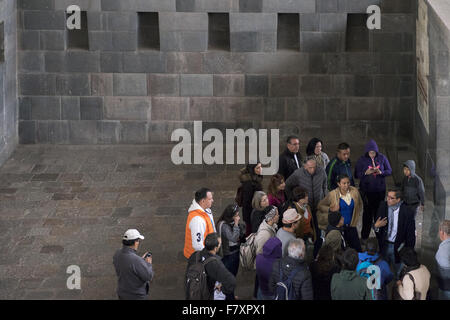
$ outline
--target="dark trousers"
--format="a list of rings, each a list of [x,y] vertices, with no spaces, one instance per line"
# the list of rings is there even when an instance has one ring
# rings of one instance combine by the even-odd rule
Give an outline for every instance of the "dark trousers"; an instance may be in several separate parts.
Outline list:
[[[231,273],[236,277],[238,272],[239,264],[239,251],[236,251],[236,252],[229,255],[225,255],[222,259],[223,264],[224,264],[227,269]],[[226,300],[235,300],[234,296],[234,292],[230,294],[225,294],[226,298]]]
[[[364,205],[363,218],[363,222],[361,234],[361,238],[365,240],[369,237],[370,232],[375,220],[377,214],[378,208],[381,202],[384,201],[385,195],[385,191],[381,192],[366,192],[360,191],[363,201]]]
[[[358,252],[362,252],[360,241],[358,234],[357,227],[345,226],[343,228],[344,231],[343,234],[344,239],[346,243],[347,247],[354,249]]]

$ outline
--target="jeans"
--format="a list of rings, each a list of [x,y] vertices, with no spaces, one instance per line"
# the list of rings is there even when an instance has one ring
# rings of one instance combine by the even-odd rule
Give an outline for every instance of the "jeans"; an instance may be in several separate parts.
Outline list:
[[[393,272],[396,280],[399,280],[399,276],[401,271],[403,267],[403,263],[395,263],[395,259],[394,244],[386,242],[382,254],[385,260],[388,264],[388,265],[393,266]]]
[[[236,278],[237,272],[238,274],[239,262],[239,251],[237,251],[229,255],[224,255],[224,257],[222,259],[223,264],[224,264],[228,271],[230,271]]]
[[[450,300],[450,291],[446,291],[439,289],[439,300]]]

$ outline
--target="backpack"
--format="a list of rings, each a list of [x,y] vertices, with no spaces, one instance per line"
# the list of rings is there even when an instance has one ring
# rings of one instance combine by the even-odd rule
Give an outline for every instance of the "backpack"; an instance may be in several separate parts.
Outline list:
[[[254,270],[255,268],[256,250],[256,244],[255,240],[256,236],[256,233],[252,233],[247,237],[245,242],[241,244],[240,249],[240,262],[243,268],[247,270]]]
[[[208,300],[210,297],[210,291],[208,287],[207,275],[205,269],[206,264],[218,258],[214,257],[210,257],[201,262],[201,258],[200,251],[193,253],[196,254],[195,263],[189,266],[186,273],[185,284],[185,288],[186,300]]]
[[[367,279],[373,275],[375,273],[369,273],[367,269],[371,266],[376,264],[381,258],[381,256],[379,256],[376,260],[372,262],[367,259],[366,260],[362,260],[358,265],[356,270],[357,274],[363,278]],[[372,300],[377,300],[377,288],[372,288],[374,289],[370,289],[372,296]]]
[[[276,285],[276,289],[275,300],[296,300],[296,294],[293,287],[293,283],[292,282],[296,274],[300,271],[300,267],[295,268],[297,269],[292,270],[288,277],[285,281],[282,281],[283,277],[282,266],[282,264],[280,260],[279,267],[279,281]]]
[[[242,184],[241,185],[238,189],[235,197],[235,201],[239,207],[242,207],[243,205],[243,189]]]

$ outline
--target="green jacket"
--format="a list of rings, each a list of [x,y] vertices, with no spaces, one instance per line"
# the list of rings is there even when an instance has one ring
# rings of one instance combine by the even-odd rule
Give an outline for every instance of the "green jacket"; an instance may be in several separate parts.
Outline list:
[[[367,279],[363,278],[356,273],[356,271],[342,270],[341,272],[333,275],[331,283],[331,294],[332,300],[372,300],[372,296],[370,291],[367,285]]]

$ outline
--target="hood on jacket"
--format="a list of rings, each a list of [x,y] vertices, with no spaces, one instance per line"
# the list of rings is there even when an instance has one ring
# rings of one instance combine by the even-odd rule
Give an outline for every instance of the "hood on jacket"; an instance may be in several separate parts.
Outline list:
[[[377,260],[379,258],[379,254],[371,255],[370,255],[366,252],[361,252],[363,253],[358,253],[359,259],[361,261],[366,261],[373,262]]]
[[[336,276],[343,280],[347,281],[351,281],[356,278],[359,277],[361,277],[355,272],[357,271],[347,270],[342,270],[341,272],[335,275]]]
[[[414,160],[408,160],[402,164],[407,167],[408,167],[411,172],[411,176],[413,177],[416,176],[416,165]]]
[[[379,153],[379,149],[377,144],[372,138],[365,146],[365,152],[368,153],[370,151],[374,151],[378,154]]]
[[[266,258],[276,259],[280,259],[282,256],[282,243],[278,238],[274,237],[268,239],[264,245],[263,248],[263,256]]]
[[[201,211],[209,213],[207,208],[206,212],[195,200],[194,198],[192,202],[192,203],[188,210],[189,213],[196,210],[201,210]]]
[[[314,155],[315,148],[317,143],[320,142],[322,145],[323,148],[323,143],[320,139],[316,138],[312,138],[309,142],[306,148],[306,155],[309,156]]]

